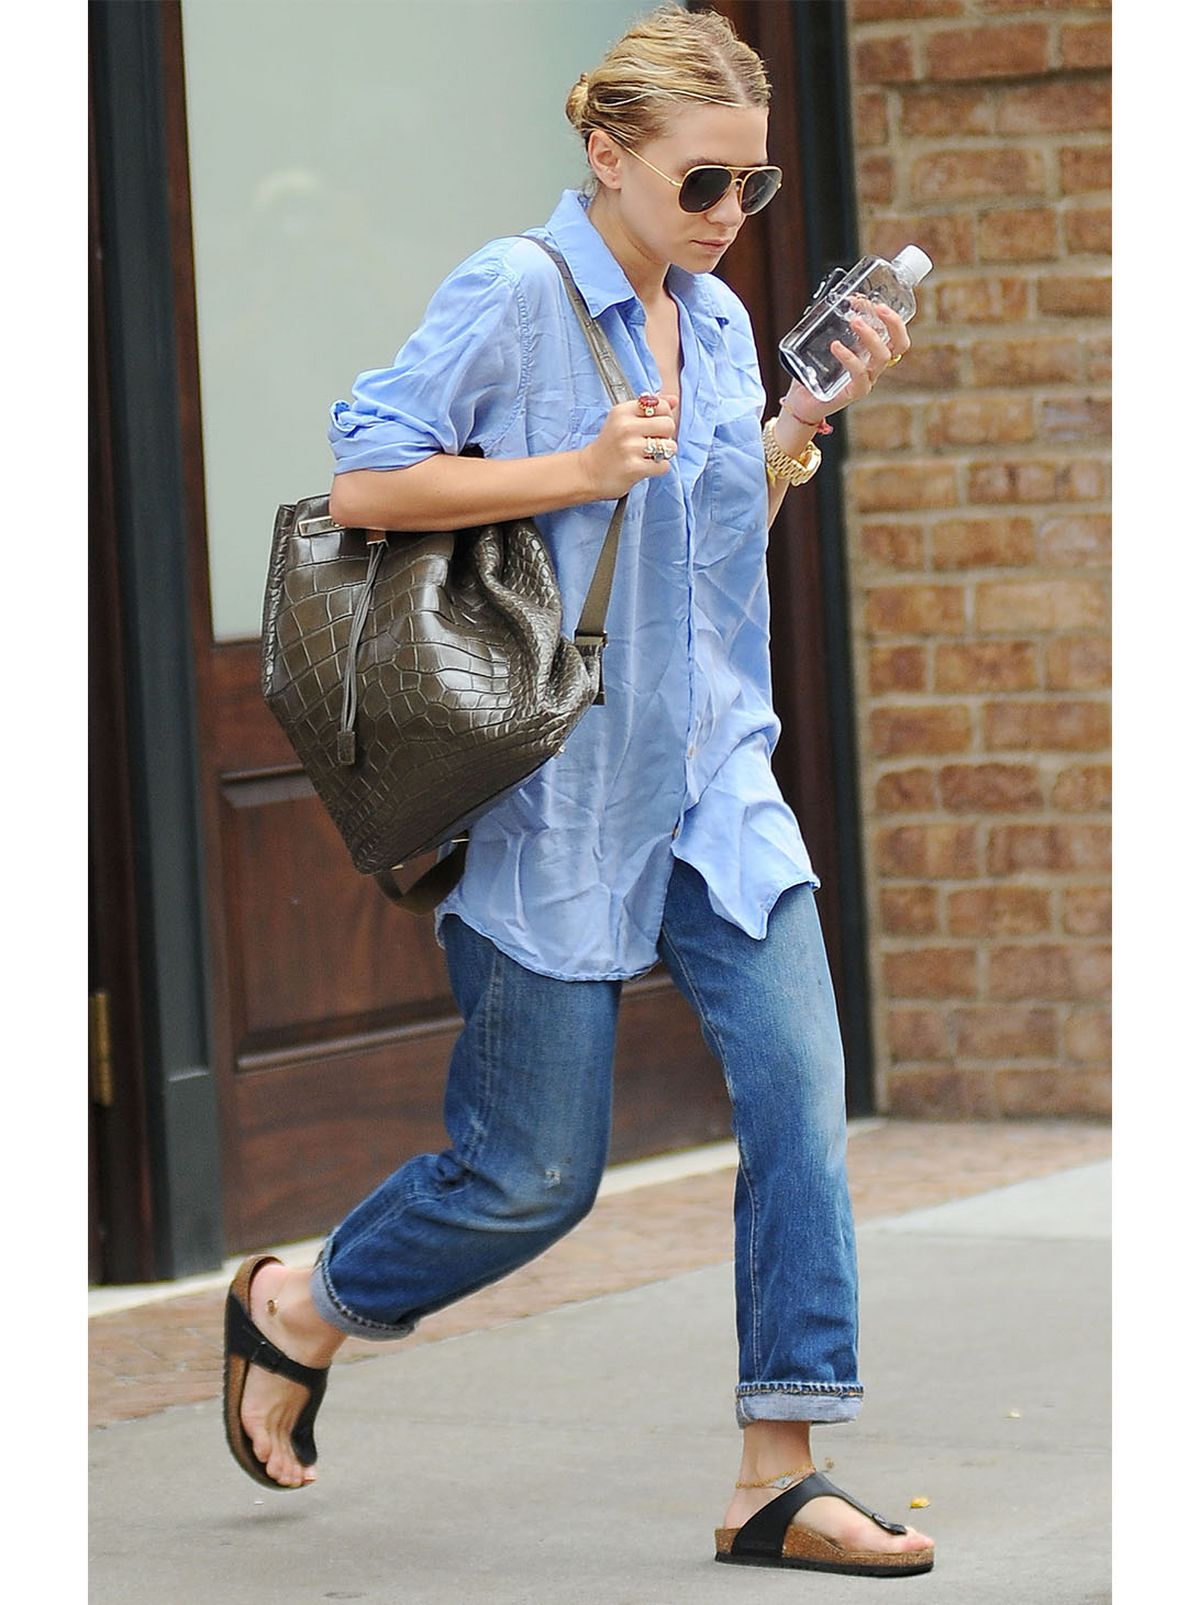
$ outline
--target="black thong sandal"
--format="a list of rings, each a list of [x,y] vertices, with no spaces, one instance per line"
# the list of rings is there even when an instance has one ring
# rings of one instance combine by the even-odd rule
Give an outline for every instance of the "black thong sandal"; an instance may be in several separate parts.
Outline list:
[[[814,1470],[786,1489],[739,1528],[716,1529],[716,1562],[792,1568],[860,1576],[905,1577],[931,1572],[934,1563],[932,1547],[893,1554],[847,1549],[807,1528],[790,1524],[799,1509],[817,1497],[832,1496],[844,1500],[889,1533],[902,1536],[908,1529],[902,1524],[890,1522],[866,1507]]]
[[[248,1372],[252,1363],[308,1387],[309,1397],[290,1435],[298,1461],[307,1468],[318,1460],[312,1428],[327,1386],[328,1368],[310,1368],[284,1355],[257,1327],[250,1317],[250,1285],[256,1272],[267,1263],[281,1263],[275,1256],[259,1255],[245,1259],[231,1283],[225,1306],[224,1409],[226,1436],[230,1451],[240,1467],[257,1482],[272,1489],[292,1491],[268,1475],[241,1423],[241,1409]]]

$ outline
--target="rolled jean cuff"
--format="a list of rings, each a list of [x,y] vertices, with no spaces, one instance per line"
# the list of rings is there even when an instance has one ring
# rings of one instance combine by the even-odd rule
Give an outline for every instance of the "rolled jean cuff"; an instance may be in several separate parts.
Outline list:
[[[313,1269],[310,1279],[310,1290],[314,1306],[319,1316],[328,1324],[344,1334],[368,1341],[381,1342],[395,1341],[409,1335],[418,1323],[414,1320],[397,1325],[375,1322],[357,1315],[340,1300],[330,1284],[324,1251]]]
[[[759,1420],[789,1420],[819,1423],[838,1423],[856,1420],[861,1410],[864,1390],[860,1385],[820,1383],[743,1384],[735,1392],[737,1424],[742,1427]]]

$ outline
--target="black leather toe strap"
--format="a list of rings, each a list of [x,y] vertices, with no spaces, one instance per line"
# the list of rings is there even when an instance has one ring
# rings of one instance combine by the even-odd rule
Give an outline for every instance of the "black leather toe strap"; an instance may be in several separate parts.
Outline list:
[[[226,1307],[226,1337],[228,1350],[245,1358],[249,1363],[282,1375],[307,1387],[318,1396],[324,1392],[328,1374],[327,1368],[311,1368],[291,1359],[266,1338],[253,1322],[240,1299],[230,1293]]]
[[[814,1471],[784,1491],[751,1518],[739,1529],[732,1542],[731,1552],[738,1555],[777,1558],[781,1555],[788,1526],[797,1512],[813,1499],[826,1496],[840,1498],[871,1519],[884,1530],[895,1535],[903,1535],[907,1530],[904,1525],[890,1522]]]

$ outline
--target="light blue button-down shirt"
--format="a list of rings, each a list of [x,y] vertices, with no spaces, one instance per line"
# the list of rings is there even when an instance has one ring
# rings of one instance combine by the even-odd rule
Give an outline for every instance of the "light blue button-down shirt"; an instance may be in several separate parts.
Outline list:
[[[437,909],[436,925],[451,911],[529,969],[564,979],[625,979],[653,967],[673,858],[683,858],[705,877],[713,910],[757,939],[764,937],[770,908],[788,886],[817,882],[794,815],[782,798],[769,763],[780,729],[771,698],[768,619],[766,486],[760,428],[765,396],[746,309],[722,279],[670,267],[665,284],[678,306],[682,353],[678,452],[667,475],[638,482],[630,491],[606,627],[605,704],[588,709],[560,753],[472,825],[464,879]],[[513,458],[577,449],[597,435],[611,405],[552,260],[520,236],[491,241],[449,274],[391,368],[365,372],[331,414],[336,471],[399,468],[476,443],[488,457]],[[568,189],[541,234],[561,251],[593,316],[600,321],[634,390],[659,390],[660,377],[645,336],[645,310],[588,215],[584,193]],[[558,574],[568,637],[576,627],[614,503],[602,502],[537,515]]]

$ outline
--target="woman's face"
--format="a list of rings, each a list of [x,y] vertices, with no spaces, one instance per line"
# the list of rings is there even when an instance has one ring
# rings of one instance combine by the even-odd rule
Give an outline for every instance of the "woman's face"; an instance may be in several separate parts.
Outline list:
[[[663,135],[638,147],[643,162],[614,144],[607,152],[604,136],[593,160],[607,155],[597,172],[622,226],[648,257],[665,265],[673,263],[693,273],[712,272],[745,222],[734,185],[708,212],[687,214],[679,205],[679,189],[643,163],[651,163],[678,183],[693,166],[724,165],[735,169],[767,164],[767,108],[699,105],[679,111]]]

